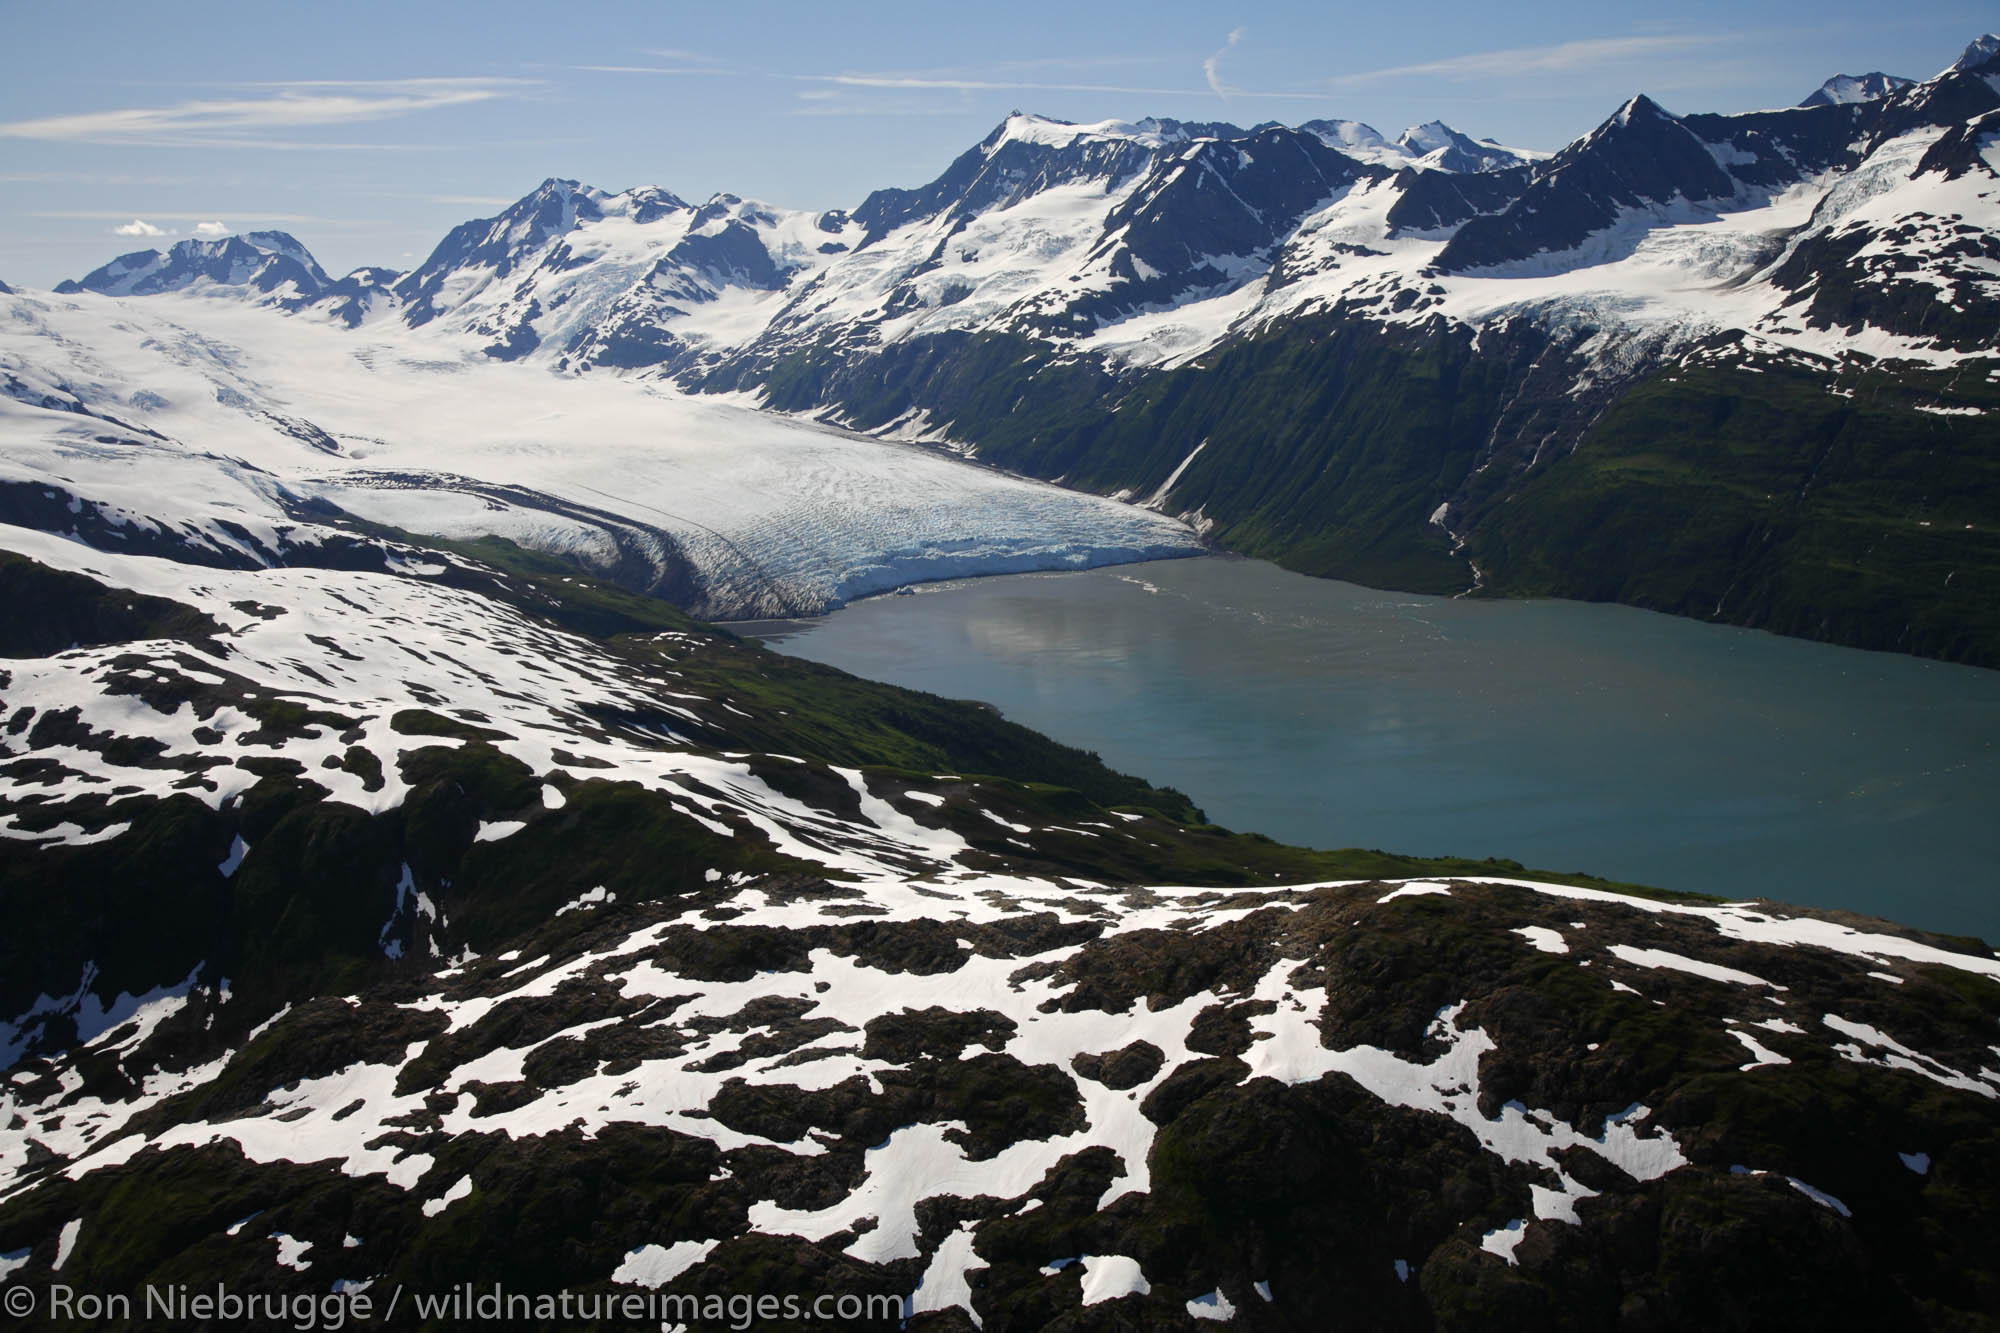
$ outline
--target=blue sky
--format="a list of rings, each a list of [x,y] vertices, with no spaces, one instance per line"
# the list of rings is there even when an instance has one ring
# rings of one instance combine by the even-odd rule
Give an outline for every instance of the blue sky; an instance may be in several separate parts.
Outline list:
[[[1703,0],[1653,10],[1592,4],[1263,4],[919,3],[420,3],[59,3],[0,0],[7,49],[0,81],[0,280],[43,287],[125,252],[196,235],[274,226],[296,233],[336,274],[366,262],[409,268],[457,221],[490,213],[552,174],[615,189],[654,183],[696,201],[721,189],[791,207],[851,207],[876,185],[924,183],[1014,107],[1077,121],[1162,115],[1250,123],[1331,116],[1363,120],[1390,134],[1432,118],[1515,145],[1552,150],[1588,130],[1638,90],[1676,111],[1734,111],[1794,103],[1834,72],[1932,75],[1997,20],[1990,3]]]

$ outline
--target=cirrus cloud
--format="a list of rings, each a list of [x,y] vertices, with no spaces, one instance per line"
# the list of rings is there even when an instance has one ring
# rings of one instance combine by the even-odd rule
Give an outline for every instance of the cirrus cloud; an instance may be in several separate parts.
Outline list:
[[[1479,52],[1337,76],[1327,81],[1333,84],[1352,84],[1408,78],[1437,78],[1457,82],[1491,78],[1515,78],[1574,72],[1617,62],[1682,53],[1723,42],[1723,34],[1688,34],[1576,40],[1545,46]]]
[[[1229,33],[1223,46],[1202,62],[1202,70],[1210,90],[1217,96],[1227,100],[1236,90],[1225,83],[1221,76],[1220,67],[1223,58],[1242,41],[1246,34],[1246,28],[1239,26]]]
[[[106,145],[165,147],[308,147],[353,146],[287,142],[273,136],[302,129],[377,121],[516,95],[539,82],[534,80],[487,78],[423,78],[374,81],[303,81],[241,85],[248,88],[271,89],[268,95],[198,99],[160,107],[121,108],[0,123],[0,138]]]

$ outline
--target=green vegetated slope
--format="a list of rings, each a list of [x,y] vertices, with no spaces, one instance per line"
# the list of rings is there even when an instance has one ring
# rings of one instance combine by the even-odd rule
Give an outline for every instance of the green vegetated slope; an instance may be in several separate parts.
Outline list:
[[[1185,367],[1118,380],[1088,358],[1054,359],[1028,340],[994,336],[926,338],[860,358],[830,349],[792,354],[766,371],[774,405],[791,411],[834,405],[865,430],[922,407],[987,462],[1080,488],[1150,497],[1185,463],[1163,507],[1202,515],[1219,545],[1306,573],[1415,592],[1456,593],[1471,587],[1470,556],[1490,593],[1608,600],[1850,645],[2000,666],[2000,391],[1985,360],[1948,371],[1751,357],[1725,346],[1696,364],[1664,368],[1630,388],[1576,390],[1577,361],[1543,335],[1511,324],[1471,337],[1440,322],[1390,329],[1329,314],[1247,338]],[[1447,499],[1464,549],[1429,519]]]
[[[989,335],[922,339],[858,361],[832,352],[794,354],[769,370],[773,406],[796,411],[834,402],[862,429],[881,426],[920,406],[991,464],[1085,489],[1150,497],[1200,445],[1171,491],[1169,512],[1201,511],[1221,545],[1308,573],[1428,592],[1456,592],[1471,584],[1469,570],[1427,516],[1473,467],[1506,397],[1510,363],[1472,354],[1465,338],[1415,330],[1396,336],[1328,317],[1233,344],[1198,365],[1132,380],[1116,380],[1086,360],[1049,361],[1045,350],[1023,339]]]
[[[1867,648],[1888,649],[1984,665],[2000,665],[2000,427],[2000,391],[1986,375],[1866,370],[1843,374],[1762,360],[1662,371],[1620,399],[1570,453],[1537,471],[1479,519],[1468,547],[1496,593],[1608,600]]]

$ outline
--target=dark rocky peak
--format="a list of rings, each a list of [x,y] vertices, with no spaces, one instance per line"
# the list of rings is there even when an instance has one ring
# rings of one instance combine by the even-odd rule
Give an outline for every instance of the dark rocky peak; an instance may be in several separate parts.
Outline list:
[[[471,220],[454,228],[419,267],[398,282],[395,294],[409,305],[405,318],[415,327],[443,313],[436,302],[451,274],[467,268],[489,268],[495,276],[505,276],[555,238],[568,233],[582,222],[601,219],[609,196],[571,180],[550,178],[497,216]]]
[[[357,285],[389,288],[404,275],[402,271],[380,266],[363,266],[353,270],[341,279],[341,283],[352,283]]]
[[[0,295],[10,295],[14,294],[14,289],[7,285],[4,281],[0,281]]]
[[[1981,36],[1969,44],[1959,58],[1945,73],[1977,72],[1986,71],[2000,59],[2000,34],[1987,33]]]
[[[1825,171],[1856,167],[1884,109],[1880,99],[1846,102],[1829,101],[1795,108],[1728,115],[1700,114],[1684,117],[1681,123],[1708,148],[1718,165],[1746,192],[1781,190]]]
[[[1967,121],[1949,130],[1925,154],[1913,175],[1939,172],[1949,179],[1956,179],[1970,172],[2000,177],[1986,159],[1984,149],[2000,135],[2000,110],[1994,110]]]
[[[1932,79],[1901,89],[1869,106],[1879,108],[1879,118],[1874,124],[1870,148],[1912,131],[1928,128],[1956,128],[2000,106],[2000,57],[1990,58],[1985,63],[1961,68],[1976,54],[1977,42],[1959,64]]]
[[[1185,131],[1174,122],[1148,122],[1156,128],[1120,122],[1080,125],[1015,112],[973,148],[960,155],[939,178],[918,190],[890,189],[873,191],[852,216],[866,228],[864,247],[909,221],[947,215],[963,218],[1010,205],[1054,187],[1085,181],[1117,182],[1151,165],[1159,148],[1186,140]],[[1156,127],[1175,124],[1171,131]]]
[[[1160,155],[1146,177],[1106,219],[1097,255],[1109,255],[1111,273],[1122,281],[1108,291],[1084,297],[1070,307],[1068,320],[1086,323],[1116,318],[1146,305],[1180,300],[1197,291],[1226,289],[1245,280],[1244,259],[1273,255],[1306,216],[1359,179],[1387,177],[1388,168],[1359,162],[1333,149],[1312,132],[1275,125],[1233,140],[1198,140]]]
[[[1501,212],[1470,219],[1438,256],[1438,269],[1455,272],[1518,262],[1540,254],[1573,250],[1632,211],[1727,202],[1747,188],[1721,164],[1731,156],[1714,148],[1689,124],[1706,124],[1703,117],[1682,120],[1642,93],[1635,96],[1600,126],[1534,169],[1534,177],[1520,198]],[[1811,116],[1813,110],[1796,110],[1791,116]],[[1837,115],[1845,108],[1819,108]]]
[[[1169,140],[1184,141],[1199,139],[1234,139],[1280,126],[1276,121],[1263,122],[1247,130],[1227,122],[1192,122],[1173,119],[1149,117],[1133,123],[1132,128],[1142,132],[1156,133]]]
[[[1839,74],[1827,80],[1816,90],[1797,105],[1803,107],[1849,104],[1874,101],[1913,84],[1914,80],[1877,71],[1859,75]]]
[[[1437,266],[1446,271],[1461,271],[1517,262],[1544,253],[1569,251],[1618,222],[1626,210],[1644,210],[1676,203],[1701,203],[1727,200],[1738,193],[1738,185],[1706,143],[1669,112],[1644,94],[1635,96],[1596,129],[1535,168],[1532,181],[1516,202],[1498,214],[1472,218],[1440,253]]]
[[[581,222],[597,220],[604,215],[602,205],[607,196],[600,191],[580,185],[577,181],[549,178],[528,195],[504,211],[496,220],[512,227],[528,226],[541,234],[542,239],[570,231]]]
[[[653,267],[654,284],[694,299],[711,299],[711,295],[676,280],[677,274],[693,271],[714,286],[745,286],[769,291],[783,286],[791,270],[778,264],[756,229],[737,216],[720,212],[699,223]]]
[[[1276,126],[1235,140],[1200,140],[1158,160],[1147,179],[1105,220],[1106,235],[1126,229],[1126,249],[1159,271],[1176,272],[1211,256],[1252,254],[1284,238],[1304,215],[1337,190],[1365,176],[1386,176],[1386,168],[1365,165],[1328,146],[1316,133]]]
[[[366,266],[356,269],[334,282],[321,293],[318,300],[330,316],[351,328],[360,325],[372,311],[385,307],[395,300],[392,288],[404,276],[400,271],[378,266]]]
[[[661,188],[648,186],[631,189],[603,200],[600,206],[603,212],[628,215],[636,223],[647,224],[669,215],[687,210],[692,206],[677,196]]]
[[[1392,234],[1442,231],[1457,227],[1475,217],[1501,212],[1518,198],[1532,179],[1532,168],[1525,163],[1509,167],[1478,171],[1428,170],[1408,166],[1397,173],[1395,183],[1400,196],[1385,215]]]

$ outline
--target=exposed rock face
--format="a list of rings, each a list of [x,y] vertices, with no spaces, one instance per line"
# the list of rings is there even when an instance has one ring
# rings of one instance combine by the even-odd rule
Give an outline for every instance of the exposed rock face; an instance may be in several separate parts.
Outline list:
[[[2000,962],[1901,934],[1765,909],[1651,902],[1562,885],[1453,881],[1174,891],[993,878],[956,887],[757,880],[659,905],[586,907],[473,962],[295,1006],[231,1052],[201,1034],[233,1004],[199,988],[62,1058],[19,1064],[9,1087],[11,1196],[0,1208],[0,1245],[25,1257],[17,1281],[50,1281],[62,1221],[85,1218],[61,1278],[116,1286],[198,1271],[262,1289],[322,1290],[333,1278],[608,1293],[654,1286],[688,1295],[759,1288],[894,1293],[928,1319],[976,1317],[988,1328],[1175,1326],[1220,1303],[1261,1326],[1482,1327],[1517,1320],[1564,1327],[1743,1327],[1799,1312],[1912,1326],[1993,1309],[1983,1184],[2000,1160]],[[1137,1276],[1105,1300],[1089,1256],[1120,1256]],[[277,1233],[311,1246],[309,1274],[273,1265]],[[115,1199],[152,1199],[145,1220],[104,1221]],[[1087,925],[1063,944],[1035,921]]]

